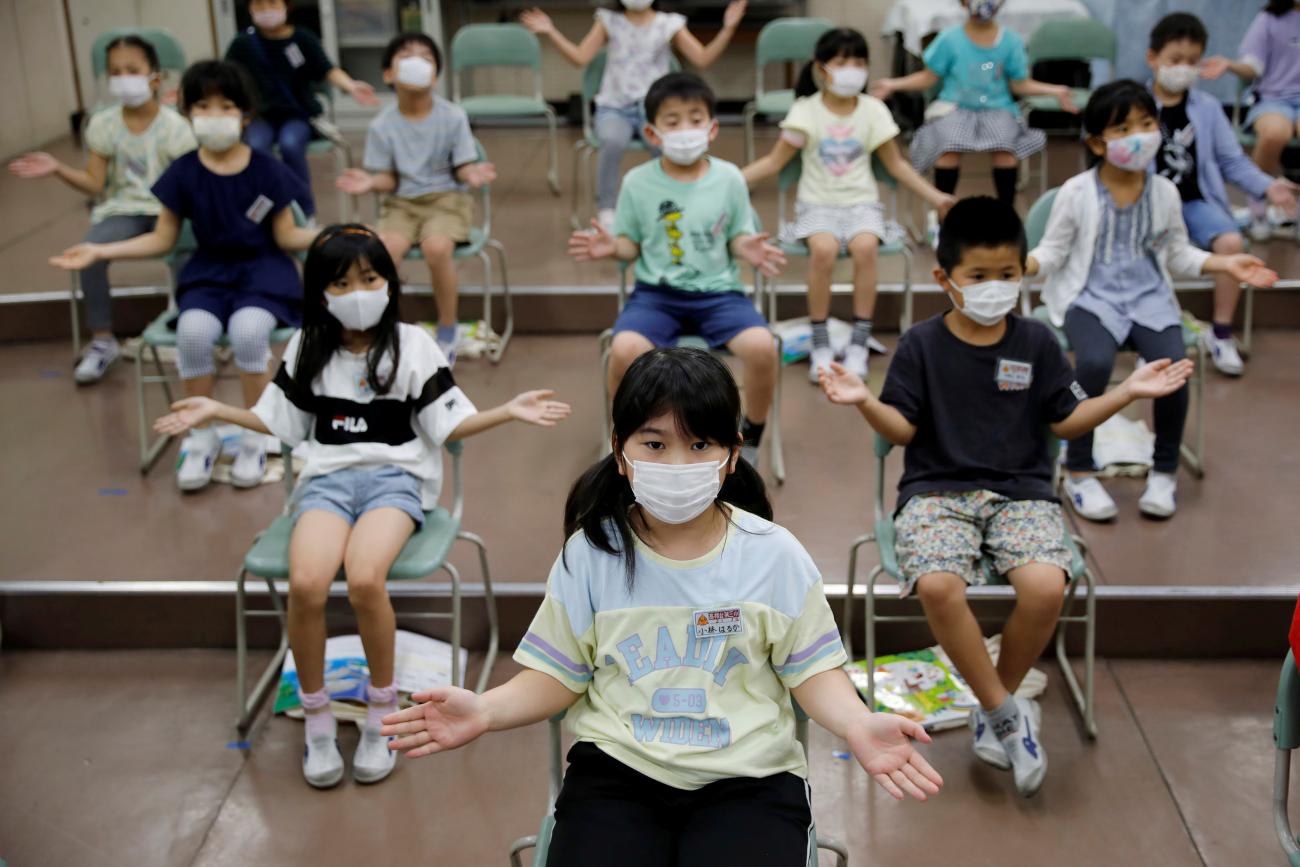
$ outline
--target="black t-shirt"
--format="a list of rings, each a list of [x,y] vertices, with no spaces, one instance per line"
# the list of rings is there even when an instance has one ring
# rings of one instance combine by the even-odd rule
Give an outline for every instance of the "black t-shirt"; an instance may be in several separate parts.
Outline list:
[[[1005,336],[993,346],[974,346],[953,335],[940,315],[917,324],[903,335],[890,365],[880,400],[898,410],[918,430],[905,450],[904,473],[899,485],[898,510],[915,494],[988,490],[1016,500],[1054,500],[1048,425],[1065,419],[1085,396],[1055,336],[1043,323],[1009,314]]]
[[[1163,141],[1157,156],[1156,171],[1173,182],[1177,187],[1182,201],[1186,202],[1203,199],[1197,179],[1197,151],[1194,128],[1186,112],[1187,100],[1185,96],[1178,104],[1159,107],[1159,120]]]
[[[295,27],[292,35],[285,39],[267,39],[252,28],[236,36],[228,48],[225,59],[243,66],[253,81],[259,97],[259,115],[274,123],[293,118],[305,119],[319,115],[322,108],[312,89],[314,85],[321,83],[334,67],[316,35],[301,27]]]

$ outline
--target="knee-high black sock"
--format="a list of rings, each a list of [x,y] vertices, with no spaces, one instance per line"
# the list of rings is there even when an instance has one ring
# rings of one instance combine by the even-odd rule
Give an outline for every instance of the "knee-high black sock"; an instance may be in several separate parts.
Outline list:
[[[960,171],[960,167],[948,168],[944,168],[936,167],[934,171],[935,187],[942,192],[950,195],[955,193],[959,177]]]
[[[992,173],[998,199],[1008,204],[1014,205],[1018,172],[1017,168],[999,168],[995,167]]]

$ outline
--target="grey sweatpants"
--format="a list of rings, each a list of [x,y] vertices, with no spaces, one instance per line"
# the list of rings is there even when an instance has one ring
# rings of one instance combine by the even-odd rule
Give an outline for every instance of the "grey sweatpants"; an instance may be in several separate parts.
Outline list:
[[[112,322],[110,288],[108,277],[109,261],[99,261],[80,272],[80,284],[84,299],[86,324],[93,331],[111,329]],[[114,215],[93,224],[83,240],[89,243],[108,243],[130,239],[153,230],[157,218],[147,215]]]

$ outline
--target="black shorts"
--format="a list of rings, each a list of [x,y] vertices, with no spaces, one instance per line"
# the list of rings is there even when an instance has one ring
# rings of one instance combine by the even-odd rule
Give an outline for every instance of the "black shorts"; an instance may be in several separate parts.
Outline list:
[[[804,779],[788,772],[762,778],[736,778],[718,781],[692,791],[673,788],[635,771],[588,742],[578,742],[568,752],[569,765],[555,809],[556,822],[546,862],[547,867],[713,867],[723,864],[750,867],[806,867],[812,821],[808,787]]]

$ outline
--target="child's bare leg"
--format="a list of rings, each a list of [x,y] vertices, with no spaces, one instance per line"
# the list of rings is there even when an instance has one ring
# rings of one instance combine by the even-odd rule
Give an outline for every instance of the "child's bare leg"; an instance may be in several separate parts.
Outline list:
[[[873,318],[877,294],[879,238],[865,232],[853,238],[847,247],[853,262],[853,313],[856,320],[869,320]]]
[[[755,326],[746,329],[734,337],[725,345],[742,362],[744,370],[744,414],[746,419],[757,424],[765,423],[772,405],[778,365],[775,342],[771,333],[766,327]]]
[[[1229,274],[1219,273],[1215,277],[1213,324],[1223,326],[1232,326],[1238,302],[1242,289],[1238,280]],[[1244,241],[1240,233],[1234,232],[1227,232],[1213,239],[1211,247],[1214,254],[1229,255],[1244,252]]]
[[[809,316],[813,322],[824,322],[830,314],[833,271],[841,246],[839,240],[831,233],[817,233],[805,239],[810,255],[807,276],[808,306]]]
[[[190,397],[202,396],[206,397],[210,397],[214,394],[215,386],[215,375],[206,375],[182,380],[182,386],[185,396]]]
[[[301,515],[291,535],[289,552],[290,580],[288,612],[288,635],[297,668],[300,687],[304,693],[312,693],[324,688],[323,675],[326,636],[325,608],[330,586],[338,573],[352,529],[346,520],[332,512],[312,508]]]
[[[987,712],[996,709],[1006,701],[1008,694],[988,654],[981,629],[966,599],[967,584],[959,575],[949,572],[933,572],[921,576],[916,585],[916,590],[933,633]]]
[[[653,343],[641,334],[630,331],[621,331],[613,337],[607,371],[607,383],[611,400],[628,368],[637,358],[654,348]],[[610,407],[605,407],[603,411],[608,412]]]
[[[453,258],[455,243],[449,236],[431,235],[420,241],[420,249],[430,270],[431,280],[437,308],[439,328],[453,327],[457,324],[458,306],[458,281]]]
[[[358,619],[358,626],[370,671],[371,684],[378,686],[390,686],[394,678],[395,618],[386,585],[389,569],[414,530],[414,521],[406,512],[394,507],[380,507],[366,512],[357,520],[347,544],[344,560],[349,599]]]
[[[1264,171],[1269,174],[1276,174],[1280,167],[1282,153],[1289,142],[1293,132],[1291,122],[1285,116],[1278,114],[1265,114],[1255,119],[1253,126],[1256,137],[1256,145],[1252,154],[1253,161]]]
[[[389,230],[378,231],[379,238],[387,250],[395,265],[400,268],[402,262],[412,246],[412,242],[409,236],[401,233]]]
[[[1032,666],[1038,659],[1055,631],[1061,610],[1066,578],[1062,569],[1056,565],[1034,562],[1010,571],[1006,576],[1016,591],[1016,604],[1003,628],[997,673],[1003,687],[1009,692],[1014,692]]]

